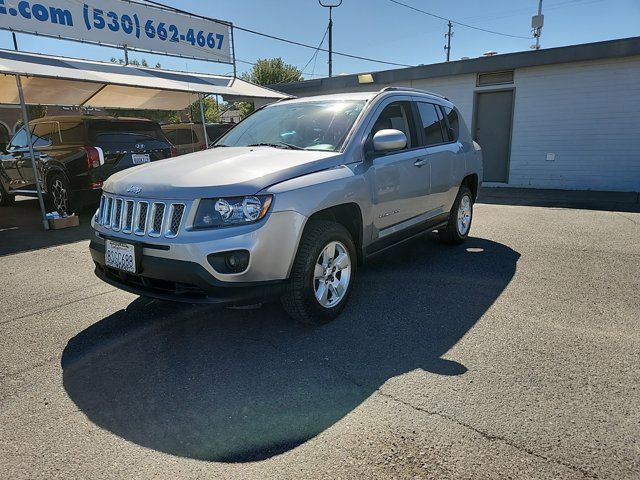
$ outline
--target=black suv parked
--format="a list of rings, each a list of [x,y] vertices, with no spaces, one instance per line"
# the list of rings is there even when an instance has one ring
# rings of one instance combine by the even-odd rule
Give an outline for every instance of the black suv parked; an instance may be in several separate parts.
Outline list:
[[[83,115],[45,117],[29,122],[42,189],[49,208],[61,211],[79,210],[86,202],[97,203],[103,183],[111,174],[130,167],[176,155],[176,151],[157,123],[146,119]],[[27,129],[23,126],[14,136],[0,156],[0,205],[11,205],[16,194],[33,196],[37,194],[27,136]]]

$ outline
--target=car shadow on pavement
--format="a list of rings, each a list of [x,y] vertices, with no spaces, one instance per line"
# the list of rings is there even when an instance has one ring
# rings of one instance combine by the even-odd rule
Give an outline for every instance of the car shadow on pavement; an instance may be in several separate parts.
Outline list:
[[[362,268],[350,302],[340,319],[316,329],[292,322],[276,304],[248,310],[217,310],[210,307],[173,304],[140,298],[71,338],[62,354],[63,384],[72,401],[98,426],[136,444],[178,456],[212,461],[239,462],[262,460],[287,451],[323,432],[365,401],[390,378],[418,369],[438,375],[460,375],[473,367],[442,358],[484,314],[509,283],[514,275],[519,254],[503,244],[472,237],[463,246],[447,248],[428,235],[381,255]]]
[[[33,250],[67,244],[90,239],[92,232],[90,225],[91,214],[80,214],[80,225],[76,227],[45,231],[42,224],[42,219],[37,198],[18,197],[14,205],[10,207],[0,207],[0,256],[13,254]]]

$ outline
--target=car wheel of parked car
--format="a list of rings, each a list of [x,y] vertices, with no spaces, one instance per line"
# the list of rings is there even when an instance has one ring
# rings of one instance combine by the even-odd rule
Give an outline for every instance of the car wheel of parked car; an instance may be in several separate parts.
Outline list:
[[[8,194],[0,182],[0,206],[10,206],[14,204],[15,196],[13,195]]]
[[[311,221],[302,237],[292,270],[288,290],[282,298],[283,305],[288,314],[295,319],[307,324],[318,325],[326,323],[337,317],[343,310],[350,294],[355,276],[357,264],[356,250],[352,239],[346,228],[337,223],[329,221]]]
[[[61,213],[71,213],[71,192],[68,180],[66,178],[62,173],[55,173],[49,176],[47,184],[47,200],[50,208]]]
[[[452,207],[446,228],[438,230],[439,237],[442,242],[449,244],[460,244],[466,239],[469,233],[471,226],[473,214],[473,197],[471,191],[466,185],[462,185],[459,190],[457,197]]]

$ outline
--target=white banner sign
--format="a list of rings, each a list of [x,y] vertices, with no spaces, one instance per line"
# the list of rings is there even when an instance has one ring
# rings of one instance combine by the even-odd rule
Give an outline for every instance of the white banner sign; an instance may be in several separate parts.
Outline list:
[[[14,31],[119,47],[126,46],[130,49],[233,64],[230,43],[230,24],[208,20],[149,5],[126,1],[112,0],[0,0],[0,28]]]

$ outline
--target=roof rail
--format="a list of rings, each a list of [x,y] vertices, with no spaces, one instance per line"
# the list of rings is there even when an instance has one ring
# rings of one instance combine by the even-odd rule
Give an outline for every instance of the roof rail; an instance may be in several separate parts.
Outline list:
[[[420,93],[427,94],[437,97],[442,98],[448,101],[450,100],[442,95],[432,92],[420,89],[410,87],[398,86],[388,86],[380,90],[380,92],[391,91],[404,91]]]

